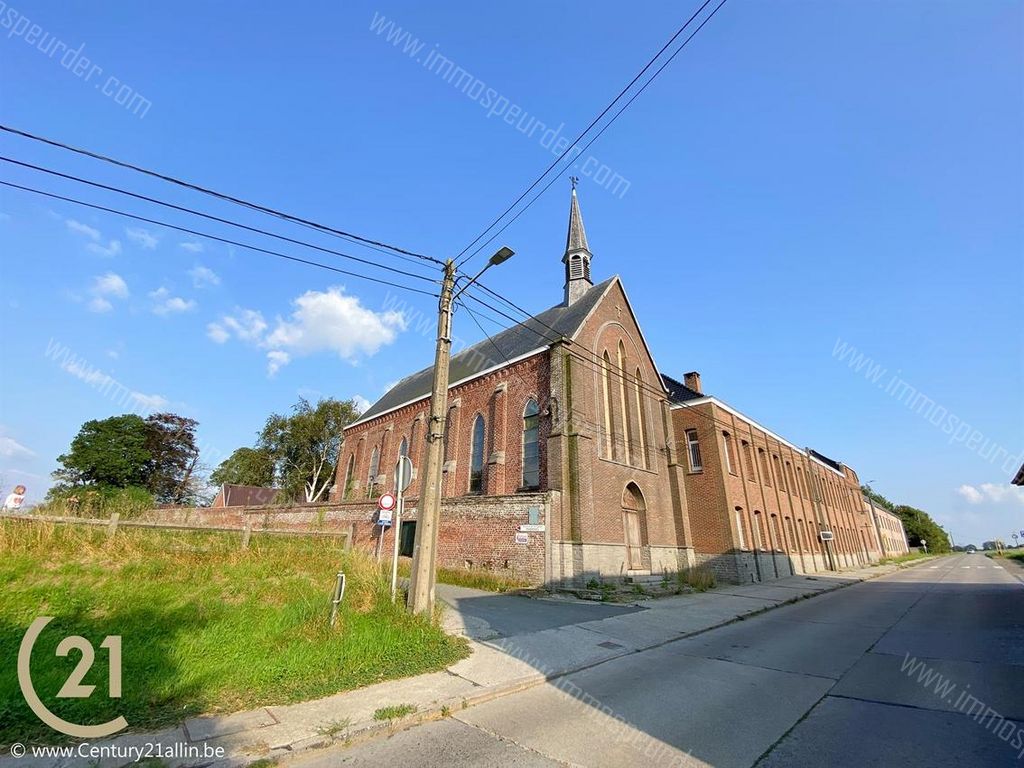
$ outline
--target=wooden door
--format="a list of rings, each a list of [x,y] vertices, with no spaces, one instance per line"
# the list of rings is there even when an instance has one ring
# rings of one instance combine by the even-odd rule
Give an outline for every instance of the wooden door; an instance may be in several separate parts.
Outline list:
[[[632,510],[624,510],[625,535],[628,555],[628,567],[632,570],[638,570],[643,568],[641,527],[639,512]]]

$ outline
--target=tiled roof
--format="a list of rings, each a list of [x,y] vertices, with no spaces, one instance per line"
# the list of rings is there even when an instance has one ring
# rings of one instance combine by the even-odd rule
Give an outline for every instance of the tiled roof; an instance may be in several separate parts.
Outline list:
[[[450,364],[450,386],[474,377],[487,370],[498,367],[508,360],[512,360],[549,346],[563,337],[573,338],[585,319],[615,278],[615,276],[591,288],[570,306],[560,304],[550,308],[528,320],[469,347],[452,357]],[[404,405],[426,397],[431,393],[433,365],[401,380],[346,429]]]
[[[679,403],[707,396],[688,387],[681,382],[661,373],[661,378],[665,386],[669,393],[670,402]]]
[[[278,489],[255,486],[228,484],[223,484],[222,489],[224,501],[224,506],[230,507],[237,506],[259,506],[272,504],[279,493]]]

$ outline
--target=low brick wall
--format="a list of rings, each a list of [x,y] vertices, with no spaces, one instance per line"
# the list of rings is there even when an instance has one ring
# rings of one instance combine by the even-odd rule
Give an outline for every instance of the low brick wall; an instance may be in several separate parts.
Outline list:
[[[447,569],[481,568],[539,585],[546,580],[547,524],[550,505],[548,493],[526,493],[503,496],[465,496],[443,500],[438,537],[438,565]],[[145,522],[187,525],[191,527],[244,528],[248,519],[253,530],[347,532],[352,546],[372,551],[377,548],[382,529],[375,522],[377,507],[373,500],[281,506],[210,508],[174,508],[150,510],[136,519]],[[406,499],[403,523],[417,520],[417,498]],[[381,544],[385,553],[392,550],[394,531],[388,529]]]

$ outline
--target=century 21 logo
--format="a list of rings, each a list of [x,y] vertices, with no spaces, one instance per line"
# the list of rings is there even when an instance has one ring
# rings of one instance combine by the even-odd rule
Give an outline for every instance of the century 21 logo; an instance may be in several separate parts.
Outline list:
[[[127,727],[128,723],[122,715],[105,723],[94,725],[80,725],[63,720],[48,709],[36,693],[31,677],[30,663],[32,650],[41,632],[53,618],[44,616],[36,619],[30,626],[22,640],[19,650],[17,667],[19,683],[24,697],[30,708],[45,724],[58,731],[74,737],[87,738],[102,738],[113,734]],[[67,657],[72,649],[81,652],[80,660],[58,693],[56,698],[89,698],[95,691],[96,685],[83,685],[82,681],[95,661],[95,650],[90,642],[82,636],[73,635],[63,638],[56,648],[56,655]],[[109,658],[109,697],[120,698],[122,665],[120,635],[109,635],[103,640],[99,647],[107,650]]]

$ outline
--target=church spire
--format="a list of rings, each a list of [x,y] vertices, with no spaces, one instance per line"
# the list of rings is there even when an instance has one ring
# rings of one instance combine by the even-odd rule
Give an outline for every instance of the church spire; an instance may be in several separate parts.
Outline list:
[[[565,253],[562,260],[565,265],[565,305],[569,306],[582,296],[592,285],[590,274],[590,263],[592,256],[588,246],[585,230],[576,192],[578,177],[571,177],[572,189],[569,223]]]

